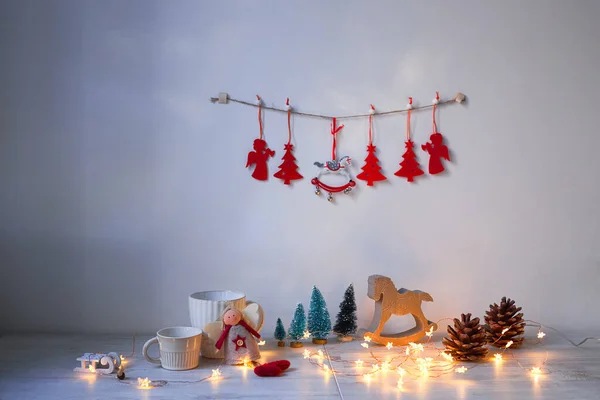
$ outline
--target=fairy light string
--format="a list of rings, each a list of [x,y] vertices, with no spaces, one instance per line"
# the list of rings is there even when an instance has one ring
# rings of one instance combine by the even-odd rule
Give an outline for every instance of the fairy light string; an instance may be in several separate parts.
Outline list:
[[[354,360],[346,360],[339,356],[330,356],[331,352],[339,348],[342,344],[331,345],[327,347],[323,346],[325,353],[321,350],[314,352],[304,349],[304,358],[327,374],[331,373],[335,377],[337,384],[337,376],[356,377],[362,377],[366,383],[370,383],[374,375],[383,372],[396,371],[400,376],[397,382],[398,389],[403,389],[404,382],[403,377],[407,375],[416,379],[424,376],[434,378],[453,373],[463,374],[471,370],[487,363],[483,361],[473,363],[468,367],[454,360],[451,355],[447,353],[445,348],[438,348],[435,343],[431,343],[432,335],[431,331],[427,333],[427,339],[422,343],[410,343],[406,346],[380,345],[379,349],[387,348],[383,352],[387,357],[375,353],[369,345],[371,338],[367,336],[363,337],[364,341],[361,345],[367,350],[372,361],[367,361],[360,359]],[[499,362],[504,361],[502,354],[508,354],[518,367],[536,379],[542,375],[549,372],[546,366],[549,354],[547,350],[543,360],[528,367],[516,356],[510,340],[500,351],[487,360]],[[571,340],[559,331],[532,320],[526,320],[526,326],[538,328],[536,345],[543,345],[542,339],[547,335],[542,331],[542,327],[553,330],[575,347],[579,347],[588,340],[600,340],[595,337],[587,337],[578,343]],[[334,367],[332,363],[334,361],[343,365],[353,367],[360,372],[346,372]],[[421,357],[419,354],[431,350],[438,353],[433,357]],[[502,330],[500,339],[517,323]],[[324,354],[327,355],[328,365],[323,363]],[[454,320],[451,318],[443,318],[436,323],[447,320]]]
[[[367,349],[370,360],[348,360],[330,353],[341,348],[342,343],[323,347],[315,352],[305,349],[303,353],[305,359],[334,378],[339,395],[343,400],[343,394],[339,383],[338,376],[363,378],[368,384],[377,373],[396,372],[399,376],[397,384],[398,389],[403,389],[405,375],[417,379],[422,377],[437,378],[454,373],[462,374],[487,363],[483,362],[474,363],[469,366],[456,361],[447,353],[445,348],[438,348],[432,340],[433,333],[431,329],[426,335],[426,339],[421,343],[410,343],[406,346],[394,346],[390,343],[386,346],[377,346],[379,350],[386,349],[377,354],[369,344],[372,338],[364,336],[362,345]],[[219,381],[227,377],[223,373],[223,361],[208,375],[196,380],[159,380],[153,381],[146,377],[135,377],[117,381],[123,384],[134,385],[141,389],[148,389],[164,386],[168,384],[193,384],[208,381]],[[518,358],[510,342],[487,360],[498,363],[506,360],[501,356],[506,353],[516,365],[535,379],[550,372],[547,367],[549,354],[547,350],[543,360],[528,367]],[[525,320],[525,326],[538,328],[536,345],[544,345],[542,340],[546,335],[541,329],[548,329],[554,332],[567,341],[574,347],[579,347],[590,340],[600,340],[600,338],[589,336],[579,342],[569,339],[565,334],[554,328],[532,320]],[[334,362],[353,368],[357,372],[347,372],[335,367]],[[125,356],[119,355],[120,362],[119,369],[123,370],[126,363]],[[112,376],[99,373],[90,368],[90,374],[106,378]],[[503,330],[498,341],[518,322],[514,323]],[[135,333],[132,337],[132,351],[129,357],[133,357],[135,353]],[[453,318],[444,318],[437,321],[436,324],[448,320],[453,320]],[[426,352],[433,352],[432,357],[426,357]]]

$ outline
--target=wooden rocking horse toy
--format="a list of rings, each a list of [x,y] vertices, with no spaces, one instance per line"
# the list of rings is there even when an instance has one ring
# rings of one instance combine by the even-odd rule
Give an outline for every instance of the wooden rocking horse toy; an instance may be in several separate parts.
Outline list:
[[[402,346],[407,345],[411,342],[416,342],[430,332],[437,330],[437,324],[430,321],[425,317],[421,308],[422,301],[433,301],[433,298],[427,293],[417,290],[412,291],[403,288],[397,290],[391,279],[381,275],[373,275],[368,278],[368,296],[375,301],[375,308],[373,320],[368,328],[364,332],[363,336],[369,336],[373,342],[384,345],[386,345],[391,342],[393,346]],[[416,326],[404,332],[383,336],[381,334],[386,322],[387,322],[393,314],[401,316],[411,314],[415,320]]]

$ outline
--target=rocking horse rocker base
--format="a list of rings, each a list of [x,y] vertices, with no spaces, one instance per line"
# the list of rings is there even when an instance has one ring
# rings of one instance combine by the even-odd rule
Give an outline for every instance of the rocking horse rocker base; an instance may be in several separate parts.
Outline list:
[[[373,319],[371,323],[367,329],[361,329],[360,333],[364,336],[369,336],[373,342],[383,345],[390,343],[394,346],[405,346],[412,342],[416,342],[425,336],[427,332],[437,330],[437,324],[427,319],[424,315],[421,309],[421,305],[422,301],[433,301],[433,298],[427,293],[417,290],[413,291],[402,288],[403,289],[397,290],[390,278],[379,275],[371,275],[368,280],[368,296],[375,301],[375,307]],[[397,315],[401,316],[410,314],[415,318],[416,327],[403,332],[387,335],[382,335],[382,331],[386,323],[392,315]]]
[[[356,182],[352,180],[351,176],[346,170],[351,163],[351,159],[346,155],[339,160],[328,161],[324,163],[316,162],[314,164],[321,169],[320,170],[316,177],[311,180],[311,184],[315,185],[315,194],[320,195],[322,189],[328,192],[328,201],[333,201],[333,193],[338,193],[342,192],[345,194],[349,194],[356,185]],[[334,186],[328,185],[321,181],[320,178],[322,174],[339,174],[345,176],[347,180],[345,184],[338,186]]]

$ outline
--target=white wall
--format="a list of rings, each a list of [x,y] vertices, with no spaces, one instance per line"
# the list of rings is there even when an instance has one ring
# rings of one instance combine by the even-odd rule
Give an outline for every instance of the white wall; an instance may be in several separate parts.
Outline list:
[[[81,331],[150,332],[171,324],[188,324],[187,297],[192,291],[225,288],[242,290],[267,309],[266,334],[271,334],[278,316],[288,325],[298,301],[308,304],[313,283],[322,290],[334,316],[347,284],[355,283],[361,323],[371,319],[373,302],[366,298],[366,278],[374,272],[390,276],[399,287],[429,291],[436,301],[425,305],[426,315],[433,320],[469,311],[481,316],[489,304],[508,294],[524,307],[525,317],[561,327],[600,328],[599,190],[597,184],[600,141],[596,121],[600,91],[599,2],[591,1],[337,1],[279,2],[257,1],[39,1],[2,2],[0,69],[0,266],[0,326],[6,331]],[[255,108],[211,104],[208,99],[222,91],[251,102],[258,93],[270,104],[282,105],[288,95],[297,109],[334,114],[366,112],[371,102],[381,111],[405,106],[408,95],[429,104],[436,90],[445,98],[464,91],[469,104],[441,108],[439,126],[455,156],[448,176],[422,179],[413,186],[394,176],[403,151],[404,115],[376,120],[376,146],[389,182],[369,189],[362,181],[353,196],[340,198],[335,206],[312,194],[313,161],[327,159],[331,144],[327,121],[295,118],[296,154],[305,179],[290,188],[273,178],[267,183],[254,181],[243,165],[258,130]],[[347,121],[338,148],[361,164],[366,154],[366,120]],[[284,115],[266,113],[266,140],[278,153],[269,168],[275,173],[287,135]],[[415,142],[424,143],[430,131],[430,112],[421,112],[413,118]]]

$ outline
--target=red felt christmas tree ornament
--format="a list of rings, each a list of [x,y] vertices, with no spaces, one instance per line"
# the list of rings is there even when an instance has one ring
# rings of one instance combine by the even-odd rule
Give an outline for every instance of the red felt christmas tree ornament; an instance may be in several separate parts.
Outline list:
[[[248,153],[246,168],[250,167],[254,165],[254,170],[252,174],[252,177],[258,180],[265,181],[268,179],[268,168],[267,164],[269,157],[274,157],[275,152],[267,147],[267,144],[263,138],[262,108],[262,99],[257,94],[258,116],[260,134],[259,138],[254,140],[253,146],[254,150]]]
[[[286,102],[288,129],[288,142],[284,146],[284,155],[282,159],[283,163],[279,165],[279,170],[273,176],[282,180],[285,185],[289,185],[294,180],[298,180],[304,178],[297,170],[299,166],[295,163],[296,159],[293,154],[293,146],[291,143],[291,107],[289,103],[289,99],[287,97]]]
[[[403,161],[400,164],[401,167],[394,175],[407,179],[408,182],[414,182],[415,177],[423,175],[424,173],[420,167],[413,149],[414,143],[411,139],[411,127],[410,125],[411,121],[412,97],[409,97],[409,102],[407,106],[406,136],[406,140],[405,144],[406,150],[402,157]]]
[[[448,147],[443,142],[443,137],[441,133],[437,132],[436,115],[437,104],[439,103],[439,92],[436,92],[436,97],[433,101],[433,109],[432,113],[433,127],[433,132],[429,139],[431,141],[420,147],[430,155],[429,164],[429,173],[433,175],[441,173],[445,170],[442,161],[442,159],[450,161],[449,152]]]
[[[378,164],[379,160],[375,154],[376,150],[376,146],[373,145],[372,136],[373,138],[373,117],[375,113],[375,108],[371,104],[369,112],[369,127],[368,132],[369,138],[369,142],[367,149],[368,154],[365,160],[365,165],[361,168],[363,172],[357,175],[355,178],[367,181],[367,186],[373,186],[374,182],[388,179],[380,172],[381,168]]]
[[[333,202],[333,193],[337,193],[341,192],[348,194],[356,184],[349,173],[348,170],[351,164],[351,158],[348,156],[344,156],[339,159],[336,158],[337,135],[345,125],[336,126],[336,117],[332,118],[331,133],[333,137],[332,152],[332,157],[331,161],[319,162],[314,163],[319,169],[317,176],[312,179],[311,182],[315,187],[315,195],[321,195],[321,189],[328,191],[328,196],[327,198],[329,202]],[[337,186],[329,185],[324,183],[321,179],[321,176],[326,174],[338,174],[343,176],[347,179],[347,183]]]

